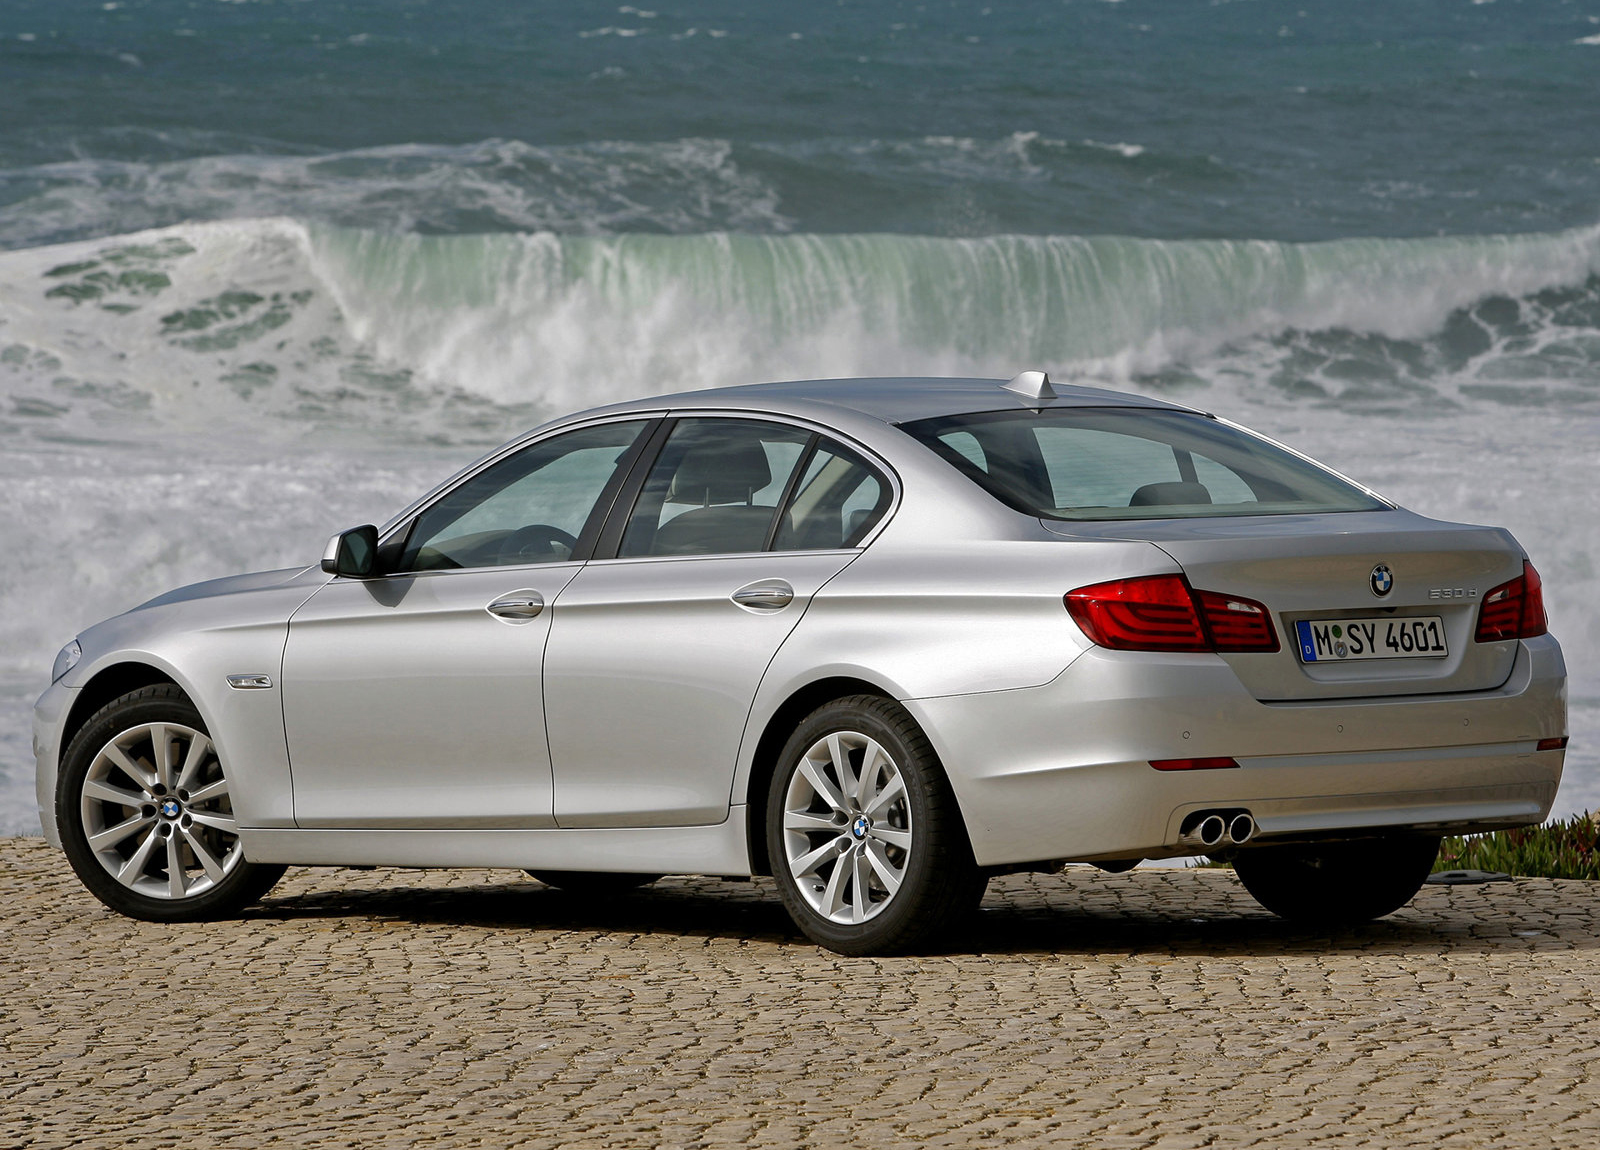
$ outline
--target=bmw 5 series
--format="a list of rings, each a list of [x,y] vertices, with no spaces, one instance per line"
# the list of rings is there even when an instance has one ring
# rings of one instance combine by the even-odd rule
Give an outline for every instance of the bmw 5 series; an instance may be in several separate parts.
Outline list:
[[[670,873],[772,877],[798,928],[822,946],[853,955],[936,946],[977,903],[990,875],[1079,861],[1122,870],[1143,859],[1225,854],[1259,903],[1288,918],[1343,924],[1385,915],[1409,901],[1429,873],[1441,836],[1541,822],[1553,804],[1566,746],[1565,665],[1546,624],[1539,575],[1508,531],[1428,519],[1225,419],[1173,403],[1075,386],[1029,371],[1013,379],[873,379],[773,383],[643,399],[561,418],[489,454],[387,522],[335,535],[321,564],[190,585],[87,629],[63,649],[34,718],[43,831],[102,903],[139,919],[192,920],[228,914],[266,893],[287,865],[513,866],[582,896],[604,896]]]

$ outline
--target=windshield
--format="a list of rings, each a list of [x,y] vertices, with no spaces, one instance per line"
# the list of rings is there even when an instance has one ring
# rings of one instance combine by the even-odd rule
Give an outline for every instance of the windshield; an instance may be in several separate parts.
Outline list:
[[[901,428],[923,442],[1008,506],[1041,517],[1066,520],[1161,519],[1380,510],[1387,505],[1332,473],[1262,439],[1198,413],[1157,409],[1080,407],[967,414],[905,423]]]

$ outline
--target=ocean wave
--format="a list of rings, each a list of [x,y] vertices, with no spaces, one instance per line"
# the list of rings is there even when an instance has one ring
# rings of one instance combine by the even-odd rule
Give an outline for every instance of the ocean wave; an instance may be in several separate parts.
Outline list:
[[[763,378],[873,374],[1009,373],[1022,366],[1046,366],[1068,376],[1157,388],[1246,387],[1293,402],[1404,404],[1410,402],[1591,403],[1600,397],[1600,228],[1531,236],[1284,243],[1013,236],[961,239],[874,235],[567,236],[545,233],[439,237],[344,229],[280,219],[183,225],[111,240],[0,253],[0,383],[12,429],[149,409],[161,420],[273,417],[286,427],[364,421],[427,436],[479,435],[505,407],[529,416],[628,396]]]
[[[500,138],[457,146],[408,144],[336,152],[283,154],[258,141],[248,150],[217,150],[231,141],[209,133],[100,132],[84,145],[94,153],[0,170],[0,248],[30,247],[200,221],[290,216],[334,225],[446,234],[551,230],[575,235],[633,231],[675,233],[720,230],[782,231],[792,223],[777,210],[777,194],[763,179],[740,169],[726,140],[684,139],[655,143],[604,142],[542,147]]]

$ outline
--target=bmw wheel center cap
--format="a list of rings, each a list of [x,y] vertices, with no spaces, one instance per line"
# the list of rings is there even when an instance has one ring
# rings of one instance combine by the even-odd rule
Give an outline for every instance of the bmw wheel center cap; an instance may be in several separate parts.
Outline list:
[[[870,820],[864,815],[858,815],[852,824],[851,829],[852,833],[856,839],[864,839],[869,831],[871,826]]]
[[[170,819],[176,819],[181,812],[181,805],[175,800],[169,798],[162,803],[160,807],[160,812],[163,817]]]
[[[1394,579],[1390,568],[1384,564],[1378,564],[1373,569],[1370,576],[1370,585],[1373,593],[1377,596],[1381,597],[1385,596],[1392,590]]]

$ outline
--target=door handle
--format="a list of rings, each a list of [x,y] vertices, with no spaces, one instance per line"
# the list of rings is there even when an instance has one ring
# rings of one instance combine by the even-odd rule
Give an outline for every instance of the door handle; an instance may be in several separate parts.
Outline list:
[[[491,615],[511,623],[526,623],[541,614],[545,606],[544,598],[537,592],[530,590],[520,590],[505,595],[488,605],[486,609]]]
[[[734,603],[747,609],[765,611],[777,610],[787,606],[794,598],[794,588],[782,579],[768,579],[749,584],[734,591],[730,597]]]

